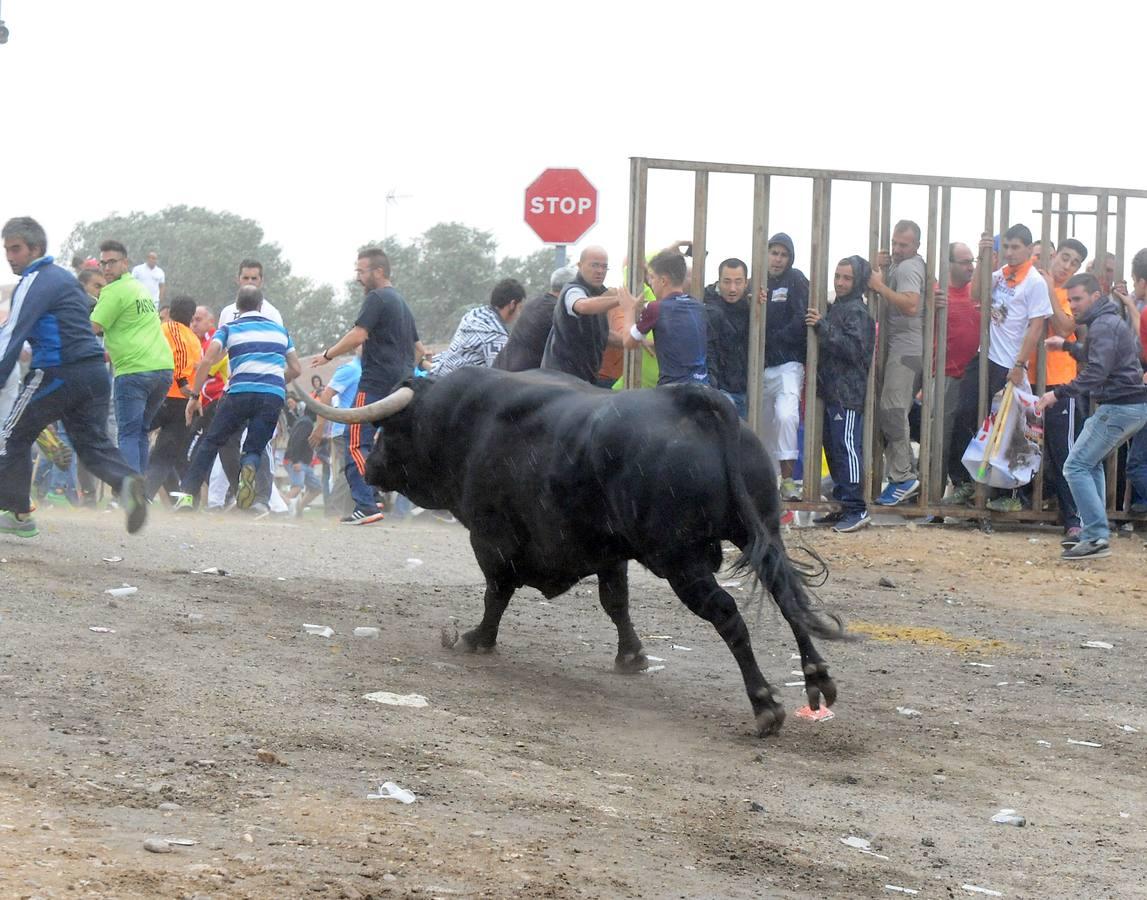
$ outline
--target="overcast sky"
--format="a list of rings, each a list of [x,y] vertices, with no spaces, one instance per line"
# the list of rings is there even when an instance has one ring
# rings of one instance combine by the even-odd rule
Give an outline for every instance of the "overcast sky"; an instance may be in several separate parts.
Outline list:
[[[55,251],[77,221],[182,203],[224,210],[257,220],[302,276],[341,285],[351,275],[357,246],[388,231],[407,239],[439,221],[456,220],[494,232],[502,254],[527,254],[541,245],[523,221],[523,189],[546,166],[579,167],[600,191],[600,222],[583,243],[603,243],[618,265],[625,248],[630,155],[1133,187],[1147,187],[1137,113],[1144,103],[1135,46],[1147,18],[1141,6],[1087,5],[787,3],[546,4],[253,0],[0,0],[12,39],[0,49],[0,78],[7,102],[0,217],[30,213],[44,223]],[[714,179],[708,257],[748,256],[752,179]],[[691,233],[692,190],[688,175],[653,177],[648,245],[655,247]],[[834,192],[832,257],[867,251],[867,186],[850,186]],[[807,267],[810,187],[777,185],[769,230],[790,230]],[[952,236],[974,240],[982,222],[982,199],[960,200]],[[893,216],[924,216],[923,192],[896,193]],[[1147,241],[1147,202],[1133,205],[1129,252]],[[1039,227],[1032,198],[1015,198],[1012,219]],[[1080,219],[1079,234],[1090,247],[1094,220]],[[401,197],[384,214],[389,190]]]

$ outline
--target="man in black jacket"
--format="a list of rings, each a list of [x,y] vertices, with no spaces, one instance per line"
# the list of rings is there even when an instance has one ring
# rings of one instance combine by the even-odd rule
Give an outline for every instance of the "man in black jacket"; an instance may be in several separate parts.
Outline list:
[[[617,290],[605,288],[604,283],[608,269],[608,256],[603,247],[591,246],[581,251],[576,278],[563,288],[555,305],[550,333],[543,353],[541,368],[561,371],[595,385],[605,348],[608,344],[621,345],[621,338],[611,333],[605,314],[618,305]]]
[[[1120,315],[1116,303],[1102,294],[1099,282],[1092,274],[1079,274],[1066,281],[1068,298],[1076,324],[1087,327],[1085,340],[1065,345],[1062,337],[1047,338],[1046,345],[1053,349],[1066,349],[1083,367],[1074,380],[1042,395],[1037,405],[1041,413],[1061,399],[1089,394],[1098,408],[1088,419],[1063,465],[1063,473],[1076,504],[1082,526],[1079,543],[1064,550],[1061,558],[1075,561],[1110,556],[1108,519],[1106,515],[1104,459],[1147,424],[1147,388],[1144,384],[1137,337]]]
[[[784,499],[799,499],[800,493],[793,479],[795,462],[799,454],[797,436],[800,423],[800,402],[804,377],[807,337],[805,314],[808,307],[809,283],[804,274],[793,267],[795,252],[792,240],[786,233],[778,233],[769,238],[767,288],[762,290],[760,299],[765,305],[765,352],[761,420],[766,445],[777,462],[782,476],[781,492]]]
[[[510,332],[509,339],[493,363],[493,367],[513,372],[540,368],[544,349],[552,326],[554,306],[562,289],[576,278],[577,269],[571,265],[556,269],[551,275],[548,292],[529,299],[524,305]]]
[[[869,371],[875,345],[875,325],[862,299],[871,271],[869,263],[859,255],[839,261],[834,274],[835,299],[823,318],[815,307],[808,308],[803,322],[814,328],[820,348],[817,385],[818,393],[825,403],[823,431],[825,452],[834,484],[833,497],[841,503],[841,510],[815,519],[818,524],[834,524],[834,531],[847,533],[859,530],[871,523],[862,489],[863,433],[863,412]]]
[[[736,258],[729,258],[720,263],[717,282],[706,287],[704,297],[708,326],[707,366],[710,384],[718,389],[734,403],[741,418],[747,418],[747,396],[750,299],[751,294],[746,263]]]

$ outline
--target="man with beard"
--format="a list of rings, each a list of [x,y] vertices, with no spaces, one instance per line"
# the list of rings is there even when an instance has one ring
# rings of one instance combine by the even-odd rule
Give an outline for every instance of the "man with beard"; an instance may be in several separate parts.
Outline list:
[[[869,263],[859,255],[839,261],[834,274],[835,299],[823,317],[815,307],[808,307],[804,320],[814,331],[819,344],[819,357],[817,390],[825,405],[823,422],[824,448],[834,485],[833,496],[841,505],[840,510],[814,519],[815,524],[832,524],[834,531],[850,534],[871,523],[862,489],[863,433],[863,413],[868,379],[875,343],[875,323],[867,311],[863,297],[870,273]]]
[[[738,258],[729,258],[720,263],[718,270],[718,281],[705,288],[704,301],[708,323],[707,367],[711,386],[717,388],[734,403],[741,418],[747,418],[747,396],[750,307],[748,274],[746,264]]]
[[[621,338],[610,332],[606,313],[618,305],[617,290],[604,288],[604,282],[608,269],[608,256],[603,247],[589,246],[581,252],[576,277],[563,288],[555,305],[551,329],[543,355],[542,368],[564,372],[592,384],[596,383],[603,353],[607,344],[621,345]]]
[[[800,499],[800,492],[793,478],[795,462],[799,455],[797,435],[800,423],[800,406],[807,341],[805,314],[808,308],[809,283],[805,275],[793,267],[795,252],[792,240],[786,233],[778,233],[769,238],[767,287],[761,291],[760,300],[766,304],[765,361],[762,396],[761,423],[766,445],[780,469],[782,499]]]

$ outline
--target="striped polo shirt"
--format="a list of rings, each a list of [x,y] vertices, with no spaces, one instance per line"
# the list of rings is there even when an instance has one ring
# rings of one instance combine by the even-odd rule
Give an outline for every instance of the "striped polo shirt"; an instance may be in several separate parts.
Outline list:
[[[220,343],[228,355],[230,378],[226,389],[227,393],[257,392],[274,394],[285,399],[285,387],[284,374],[287,352],[294,349],[293,341],[283,326],[263,316],[257,311],[243,313],[217,330],[212,340]]]

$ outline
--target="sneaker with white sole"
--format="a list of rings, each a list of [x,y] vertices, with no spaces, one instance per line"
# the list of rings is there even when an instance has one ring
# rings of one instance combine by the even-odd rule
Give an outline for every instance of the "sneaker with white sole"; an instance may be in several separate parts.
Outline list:
[[[955,487],[951,494],[941,499],[940,504],[943,506],[968,506],[974,503],[976,494],[976,483],[972,481],[967,481]]]
[[[889,482],[885,489],[876,501],[879,505],[890,506],[899,505],[915,496],[919,492],[920,484],[918,479],[913,478],[900,482]]]
[[[858,531],[870,525],[872,520],[866,509],[858,512],[847,513],[833,527],[833,531],[839,533],[850,533]]]
[[[24,514],[23,518],[10,511],[0,511],[0,533],[25,538],[32,538],[39,534],[38,528],[30,514]]]
[[[1081,561],[1106,558],[1111,555],[1109,543],[1105,539],[1095,541],[1081,541],[1073,546],[1065,549],[1061,555],[1062,559],[1070,561]]]
[[[340,519],[340,524],[349,525],[365,525],[380,521],[384,518],[384,514],[378,510],[374,513],[369,513],[359,509],[355,509],[351,514]]]

